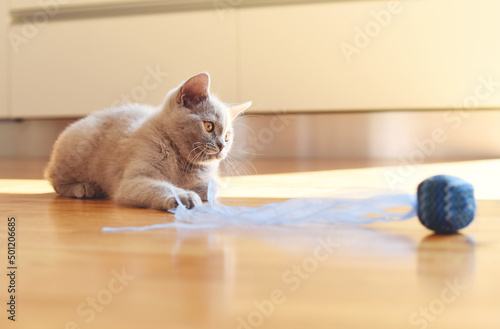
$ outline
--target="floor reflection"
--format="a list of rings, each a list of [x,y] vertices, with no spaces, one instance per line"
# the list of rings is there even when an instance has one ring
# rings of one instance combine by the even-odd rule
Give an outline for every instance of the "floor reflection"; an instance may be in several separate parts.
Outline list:
[[[435,281],[438,285],[442,285],[443,280],[450,279],[470,280],[474,276],[475,262],[475,245],[473,239],[463,234],[441,235],[433,234],[424,238],[420,243],[418,249],[418,275],[427,285]]]
[[[459,315],[464,320],[471,321],[467,318],[467,314],[473,314],[470,308],[470,298],[474,281],[476,260],[475,259],[475,244],[471,238],[462,234],[440,235],[433,234],[426,237],[421,241],[418,250],[418,262],[417,271],[419,296],[415,310],[409,317],[409,323],[416,327],[428,327],[431,323],[440,324],[446,323],[451,327],[456,327],[452,324]]]

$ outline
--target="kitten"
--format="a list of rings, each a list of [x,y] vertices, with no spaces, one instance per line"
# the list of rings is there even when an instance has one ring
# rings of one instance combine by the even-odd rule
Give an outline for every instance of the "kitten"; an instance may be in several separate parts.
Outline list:
[[[192,77],[168,93],[163,104],[158,108],[136,104],[130,104],[93,113],[69,126],[59,137],[55,143],[45,175],[59,195],[67,197],[84,198],[109,197],[120,205],[167,210],[178,205],[171,188],[175,191],[182,203],[188,208],[195,207],[207,199],[208,180],[217,178],[219,164],[227,155],[233,142],[233,131],[232,122],[235,117],[250,106],[251,102],[234,105],[226,105],[209,92],[210,76],[204,72]]]

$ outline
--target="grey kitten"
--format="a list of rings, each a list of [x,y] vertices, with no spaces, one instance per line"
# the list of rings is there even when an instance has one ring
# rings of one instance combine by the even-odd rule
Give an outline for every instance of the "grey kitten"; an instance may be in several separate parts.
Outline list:
[[[220,161],[226,157],[233,142],[233,131],[232,122],[235,117],[250,106],[251,102],[229,106],[223,103],[209,92],[210,78],[205,72],[192,77],[169,92],[163,104],[158,108],[137,104],[130,104],[93,113],[69,126],[59,137],[55,143],[45,175],[59,195],[67,197],[86,198],[108,197],[122,205],[166,210],[177,207],[172,188],[186,207],[191,208],[200,204],[207,199],[207,187],[210,179],[216,179]]]

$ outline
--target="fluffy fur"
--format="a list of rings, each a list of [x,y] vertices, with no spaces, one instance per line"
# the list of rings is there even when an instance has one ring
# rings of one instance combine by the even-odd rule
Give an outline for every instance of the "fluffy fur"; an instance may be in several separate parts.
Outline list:
[[[122,205],[167,210],[178,206],[171,189],[175,190],[184,205],[191,208],[202,203],[207,197],[208,180],[216,178],[220,161],[226,157],[231,147],[233,140],[232,120],[240,113],[250,106],[250,102],[230,106],[223,103],[209,92],[210,79],[207,73],[199,73],[169,92],[163,104],[157,108],[138,104],[130,104],[93,113],[71,125],[63,132],[55,143],[50,161],[46,171],[46,177],[60,196],[80,198],[93,198],[108,197]]]

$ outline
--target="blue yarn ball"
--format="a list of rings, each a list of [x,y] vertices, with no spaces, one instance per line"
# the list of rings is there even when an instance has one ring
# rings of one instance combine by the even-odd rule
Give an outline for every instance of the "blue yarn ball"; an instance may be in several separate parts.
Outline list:
[[[438,175],[427,179],[419,184],[417,193],[418,205],[417,211],[419,220],[423,225],[439,234],[450,234],[454,233],[470,224],[474,218],[476,207],[474,196],[474,190],[471,184],[459,178],[446,175]]]

